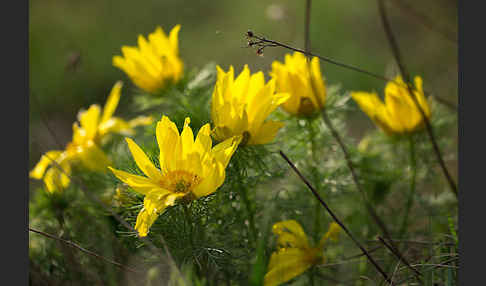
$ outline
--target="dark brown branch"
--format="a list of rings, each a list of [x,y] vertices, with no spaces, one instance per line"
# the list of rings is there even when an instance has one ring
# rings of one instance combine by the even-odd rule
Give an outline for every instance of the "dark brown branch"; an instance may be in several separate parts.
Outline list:
[[[458,42],[457,38],[452,31],[449,30],[444,27],[439,27],[432,21],[424,15],[418,12],[411,7],[402,0],[391,0],[393,1],[388,1],[412,17],[416,20],[421,24],[426,27],[430,30],[435,32],[442,36],[445,39],[457,46]]]
[[[327,62],[345,68],[356,71],[387,82],[392,82],[396,84],[402,86],[406,87],[400,83],[396,82],[392,79],[386,77],[357,67],[334,60],[328,57],[321,56],[301,49],[295,48],[286,44],[273,40],[268,39],[255,35],[252,31],[248,31],[246,34],[248,41],[248,47],[257,47],[257,54],[259,55],[263,54],[264,48],[269,47],[280,47],[288,49],[297,52],[301,53],[309,57],[317,57],[322,61]],[[424,91],[424,94],[432,96],[447,107],[456,112],[458,111],[456,106],[452,103],[445,100],[436,95],[429,93],[431,92]],[[256,38],[256,41],[251,40]]]
[[[55,160],[44,154],[45,157],[49,159],[55,168],[65,175],[72,181],[79,186],[82,192],[91,200],[98,204],[108,212],[120,223],[125,227],[131,231],[136,233],[136,230],[110,208],[109,208],[99,199],[88,192],[84,185],[82,181],[66,173],[64,170]],[[164,247],[165,252],[169,258],[170,265],[177,271],[179,275],[181,274],[174,261],[163,237],[160,234],[160,238]],[[159,257],[162,257],[162,253],[160,251],[147,237],[142,237],[136,236],[141,240],[148,245],[151,250],[159,255]],[[41,120],[51,135],[56,139],[56,135],[50,127],[46,119],[41,115]],[[35,96],[34,97],[41,113],[39,102]]]
[[[316,275],[320,278],[324,280],[328,280],[333,282],[334,283],[338,285],[348,285],[352,286],[356,284],[354,283],[353,282],[357,281],[354,279],[346,281],[340,281],[331,276],[326,275],[319,272],[316,272]]]
[[[328,62],[341,67],[357,71],[358,72],[363,73],[381,80],[387,81],[391,81],[393,80],[383,76],[360,68],[334,60],[328,57],[318,55],[311,52],[307,52],[304,50],[296,48],[290,46],[277,41],[272,40],[262,37],[255,35],[253,32],[249,31],[246,34],[248,38],[248,46],[252,47],[256,46],[262,53],[264,48],[269,47],[281,47],[297,52],[301,53],[310,57],[316,57],[323,61]],[[258,40],[256,41],[251,41],[252,37]]]
[[[414,244],[431,245],[441,245],[452,246],[456,244],[452,243],[436,242],[423,241],[409,240],[392,239],[393,242],[398,243]],[[370,240],[366,242],[373,243],[380,243],[380,241],[378,240]]]
[[[335,139],[340,147],[344,155],[348,168],[350,171],[355,185],[362,197],[364,203],[368,212],[379,227],[387,239],[391,239],[390,233],[388,229],[384,223],[378,215],[368,199],[365,191],[363,190],[358,178],[350,156],[348,151],[339,134],[333,125],[327,114],[325,108],[322,111],[322,116],[326,125],[330,130],[332,135]],[[398,248],[392,241],[392,247],[398,252]]]
[[[281,149],[279,152],[280,154],[298,176],[306,185],[311,191],[317,199],[326,210],[331,216],[334,220],[345,232],[361,250],[384,278],[387,282],[393,285],[392,282],[386,273],[382,269],[375,261],[368,252],[354,236],[348,229],[327,205],[320,196],[314,188],[304,176],[300,172],[296,167],[284,153]]]
[[[141,273],[141,272],[132,268],[107,258],[96,253],[92,251],[86,249],[71,241],[62,239],[62,238],[56,236],[42,231],[36,230],[30,227],[29,226],[29,231],[32,232],[42,235],[49,238],[54,239],[63,243],[69,246],[77,249],[83,252],[109,263],[117,266],[125,270],[127,270],[134,273]]]
[[[437,101],[450,109],[455,111],[458,112],[458,106],[453,103],[443,98],[438,96],[434,96],[434,97]]]
[[[133,227],[117,214],[110,208],[105,205],[101,200],[87,191],[87,189],[81,180],[66,173],[64,170],[55,160],[44,154],[44,156],[50,160],[54,167],[58,169],[62,173],[68,177],[73,183],[77,184],[81,191],[85,194],[87,198],[101,206],[104,210],[111,214],[114,218],[126,228],[133,232],[137,232]],[[164,239],[161,235],[160,237],[170,264],[173,269],[178,272],[179,276],[182,277],[181,274],[172,257]],[[141,241],[148,245],[151,250],[155,253],[157,253],[159,257],[163,257],[161,252],[147,237],[143,237],[137,236]]]
[[[305,24],[305,50],[306,52],[310,52],[311,50],[311,48],[310,43],[311,45],[310,38],[310,24],[311,6],[311,0],[306,0],[306,5]]]
[[[35,92],[31,92],[31,98],[35,99],[34,100],[34,102],[37,107],[39,114],[41,120],[53,138],[57,146],[57,148],[61,149],[65,149],[63,145],[53,130],[51,129],[49,124],[48,123],[47,118],[41,107],[40,103],[37,97],[34,93]]]
[[[422,275],[418,270],[411,266],[409,262],[405,259],[401,253],[395,251],[395,249],[388,244],[382,237],[378,236],[378,238],[383,244],[386,247],[401,261],[417,275],[417,279],[420,280],[420,276]]]
[[[423,271],[423,272],[427,272],[435,269],[436,268],[447,266],[449,267],[451,266],[447,265],[449,263],[453,261],[455,261],[459,259],[458,257],[455,257],[448,260],[444,261],[439,264],[433,264],[433,266]],[[415,276],[410,276],[396,283],[399,285],[409,280]],[[426,264],[420,264],[418,265],[414,265],[417,266],[424,265]],[[426,265],[431,265],[432,264],[428,264]]]
[[[360,254],[359,254],[351,256],[344,258],[343,259],[344,261],[351,260],[357,258],[358,258],[365,255],[366,254],[362,253]],[[368,253],[372,253],[383,248],[383,246],[379,245],[381,246],[378,246],[369,250],[368,249]]]
[[[439,163],[446,178],[449,185],[450,189],[455,195],[456,197],[458,196],[456,183],[455,183],[446,166],[434,135],[432,127],[424,111],[420,105],[410,84],[410,76],[404,64],[400,50],[397,42],[391,29],[391,26],[388,20],[384,4],[384,0],[378,0],[378,5],[380,17],[388,40],[390,44],[391,49],[400,71],[408,88],[409,94],[415,104],[421,115],[431,142],[435,153]]]

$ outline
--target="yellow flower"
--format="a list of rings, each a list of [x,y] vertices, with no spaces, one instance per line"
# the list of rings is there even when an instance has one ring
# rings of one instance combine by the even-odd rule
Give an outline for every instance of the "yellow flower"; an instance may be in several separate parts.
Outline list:
[[[133,128],[139,125],[147,125],[152,123],[152,117],[141,116],[127,122],[120,118],[112,116],[118,104],[121,93],[122,83],[123,82],[119,81],[113,86],[102,113],[99,105],[94,104],[86,111],[82,111],[78,113],[78,118],[80,125],[76,122],[73,125],[73,134],[72,141],[68,143],[65,150],[56,150],[47,152],[29,174],[30,177],[36,179],[43,179],[48,192],[52,193],[57,191],[61,191],[69,185],[70,181],[68,176],[71,174],[71,165],[76,161],[80,161],[84,167],[90,170],[104,172],[111,163],[108,157],[102,150],[100,146],[104,144],[112,133],[117,133],[125,135],[133,135]]]
[[[70,181],[69,177],[71,173],[71,163],[69,158],[67,152],[58,150],[52,150],[54,151],[49,151],[44,154],[34,168],[29,172],[29,177],[40,180],[43,179],[48,193],[63,192],[61,191],[69,185]]]
[[[307,237],[299,223],[294,220],[287,220],[273,224],[272,231],[278,236],[277,241],[277,251],[272,254],[269,263],[267,272],[264,277],[264,286],[278,285],[294,278],[303,273],[312,266],[325,263],[325,259],[323,255],[323,251],[326,241],[329,239],[337,241],[340,228],[338,224],[334,222],[331,223],[327,232],[321,239],[317,247],[314,247],[309,244]]]
[[[138,38],[138,47],[122,46],[123,57],[119,56],[114,56],[112,61],[113,65],[124,71],[138,87],[148,92],[154,92],[165,87],[169,81],[175,82],[179,81],[183,74],[183,63],[179,57],[178,40],[178,34],[180,29],[180,25],[176,25],[171,31],[168,37],[161,27],[157,27],[155,31],[148,36],[148,41],[140,34]]]
[[[282,104],[282,108],[290,114],[302,116],[307,116],[324,107],[326,96],[326,90],[324,81],[320,69],[319,59],[315,56],[309,63],[303,54],[296,52],[292,55],[286,53],[284,65],[278,61],[272,62],[272,70],[269,75],[276,80],[276,87],[278,92],[286,92],[290,94],[289,100]]]
[[[275,80],[270,80],[266,85],[264,81],[264,76],[261,71],[251,75],[248,67],[246,64],[243,70],[238,77],[234,80],[234,71],[231,65],[227,74],[217,65],[217,81],[212,96],[211,116],[214,126],[212,134],[216,140],[221,141],[236,135],[243,135],[243,140],[242,145],[249,144],[247,145],[265,144],[271,142],[275,137],[278,131],[283,125],[283,123],[271,120],[265,121],[268,116],[281,104],[287,99],[289,95],[284,93],[275,93]]]
[[[397,76],[393,82],[388,82],[385,88],[385,99],[384,104],[380,99],[376,93],[356,92],[351,93],[352,98],[357,102],[360,107],[381,129],[389,135],[396,134],[402,134],[414,132],[423,127],[424,120],[420,112],[413,101],[407,88],[401,77]],[[422,80],[418,75],[414,79],[416,89],[414,93],[418,102],[429,120],[431,112],[423,92],[422,85]]]
[[[184,198],[186,201],[196,199],[213,193],[224,182],[226,166],[241,140],[241,136],[233,137],[213,147],[210,135],[210,128],[209,124],[204,125],[199,131],[195,140],[192,130],[189,126],[190,118],[185,119],[183,130],[180,135],[175,124],[168,117],[164,116],[157,124],[156,131],[156,137],[160,150],[159,161],[161,170],[157,169],[142,150],[133,140],[126,138],[129,149],[137,165],[146,176],[135,175],[109,167],[116,177],[139,193],[145,195],[143,208],[138,215],[135,227],[141,237],[146,236],[151,226],[167,206],[175,205],[176,200]]]

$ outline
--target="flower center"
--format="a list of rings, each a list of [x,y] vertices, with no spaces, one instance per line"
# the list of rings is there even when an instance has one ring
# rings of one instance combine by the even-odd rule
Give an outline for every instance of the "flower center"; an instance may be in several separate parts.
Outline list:
[[[310,116],[316,109],[313,103],[310,98],[304,97],[303,96],[300,100],[300,106],[299,104],[298,114],[304,116]]]
[[[251,135],[248,131],[244,131],[242,135],[243,137],[239,145],[240,146],[244,146],[249,142]]]
[[[177,171],[172,171],[165,174],[164,179],[160,183],[163,187],[170,191],[174,193],[188,193],[192,191],[197,185],[199,185],[202,180],[199,176],[183,170],[175,170]]]

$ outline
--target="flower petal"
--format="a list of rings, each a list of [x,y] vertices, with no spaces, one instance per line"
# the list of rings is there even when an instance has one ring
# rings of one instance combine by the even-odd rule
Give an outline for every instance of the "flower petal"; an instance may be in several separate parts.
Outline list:
[[[211,132],[210,124],[208,123],[203,126],[199,130],[195,140],[195,144],[194,147],[195,151],[199,153],[201,157],[204,157],[205,154],[209,154],[210,151],[212,147],[212,141],[210,136]],[[203,160],[205,158],[200,158]]]
[[[175,123],[170,120],[167,116],[163,116],[161,120],[157,123],[156,130],[156,137],[159,147],[160,152],[159,159],[161,169],[164,174],[170,170],[175,170],[177,157],[176,151],[180,143],[179,132]]]
[[[312,93],[315,97],[316,103],[317,101],[319,108],[323,108],[325,104],[326,94],[325,84],[321,73],[319,59],[316,57],[312,58],[310,65],[311,69],[311,70],[310,74],[313,86],[315,90],[312,91],[316,91]],[[317,94],[314,93],[317,92]]]
[[[430,118],[431,114],[430,108],[424,95],[423,89],[423,85],[422,78],[418,76],[417,75],[414,79],[414,81],[416,89],[415,94],[417,99],[427,118]]]
[[[29,177],[36,179],[42,179],[47,168],[51,165],[53,161],[57,160],[62,153],[62,151],[56,150],[52,151],[49,151],[44,154],[36,165],[29,173]]]
[[[225,177],[225,169],[221,163],[215,162],[216,163],[206,165],[206,170],[203,170],[203,173],[206,173],[201,183],[192,190],[192,193],[198,198],[203,197],[209,195],[213,193],[221,186],[224,181]]]
[[[100,114],[100,107],[96,104],[94,104],[90,106],[90,108],[86,111],[82,111],[78,113],[78,119],[81,125],[81,128],[85,130],[86,134],[86,138],[90,139],[94,139],[96,135],[98,127]]]
[[[76,147],[76,155],[75,153],[76,158],[80,159],[84,167],[92,171],[101,172],[106,172],[109,165],[111,165],[111,161],[103,151],[94,142],[90,140],[84,144]]]
[[[139,116],[129,121],[128,123],[130,127],[131,128],[135,128],[133,127],[148,125],[152,124],[153,120],[154,119],[150,116]]]
[[[252,145],[261,144],[266,144],[272,142],[276,136],[279,130],[284,126],[284,122],[272,121],[274,120],[269,120],[262,125],[256,134],[250,138],[249,142],[248,144]]]
[[[100,123],[101,124],[105,122],[112,117],[113,114],[116,109],[117,105],[118,105],[121,94],[121,89],[123,85],[122,81],[117,81],[114,86],[113,86],[103,109],[103,113],[101,118]]]
[[[158,217],[159,215],[157,212],[153,211],[154,212],[149,212],[144,208],[143,208],[138,215],[136,221],[135,229],[140,237],[146,237],[148,233],[150,228]]]
[[[288,243],[292,245],[292,247],[305,248],[309,248],[309,245],[306,234],[298,222],[294,220],[287,220],[283,221],[273,224],[272,230],[275,234],[280,235],[287,233],[292,235],[293,237],[291,240],[289,235],[285,237],[289,239],[286,239],[279,240],[279,243]],[[283,244],[282,247],[286,247]]]
[[[128,144],[129,149],[136,163],[140,170],[151,179],[155,181],[159,181],[163,178],[160,172],[153,164],[149,159],[144,152],[132,139],[127,137],[125,139]]]
[[[189,126],[190,122],[190,118],[186,116],[182,132],[181,133],[182,153],[182,158],[184,161],[191,152],[192,154],[194,142],[194,136],[191,127]]]
[[[136,175],[123,171],[115,169],[111,167],[107,167],[112,171],[115,176],[123,182],[128,185],[134,190],[139,193],[145,195],[149,194],[150,192],[157,191],[163,192],[161,186],[155,182],[148,178],[141,176]]]
[[[341,230],[341,227],[335,222],[331,222],[331,223],[327,232],[324,234],[319,243],[319,248],[323,249],[325,242],[329,239],[330,239],[335,242],[338,240],[338,237]]]
[[[351,92],[351,97],[355,100],[362,110],[366,114],[380,127],[387,132],[396,132],[401,130],[401,126],[397,125],[398,123],[393,121],[393,120],[388,114],[387,108],[384,104],[380,99],[376,93],[360,92]]]
[[[172,50],[175,55],[178,55],[179,50],[178,49],[178,36],[181,26],[181,25],[177,24],[179,25],[174,26],[170,32],[169,36],[169,40]]]
[[[71,179],[67,176],[71,174],[71,169],[69,164],[64,164],[60,166],[56,165],[48,169],[45,174],[44,178],[44,182],[48,193],[62,192],[69,184]],[[62,167],[62,170],[58,169]]]
[[[232,155],[233,155],[242,139],[241,135],[237,136],[234,136],[216,145],[211,151],[212,156],[220,163],[221,163],[224,168],[227,166]]]
[[[269,264],[268,271],[264,277],[264,286],[271,286],[278,285],[282,283],[286,282],[298,276],[303,273],[313,265],[309,261],[307,253],[303,250],[295,248],[291,248],[283,251],[278,252],[274,252],[271,256]]]
[[[114,117],[112,117],[105,121],[99,125],[98,132],[99,132],[99,136],[102,140],[103,142],[103,138],[107,135],[111,133],[115,133],[122,134],[127,136],[135,134],[134,133],[134,132],[128,123],[124,120],[120,118]]]

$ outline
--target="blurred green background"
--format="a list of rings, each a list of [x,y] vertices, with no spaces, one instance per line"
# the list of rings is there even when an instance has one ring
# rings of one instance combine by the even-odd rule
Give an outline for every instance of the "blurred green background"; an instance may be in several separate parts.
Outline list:
[[[305,0],[251,0],[243,1],[205,0],[154,0],[150,1],[106,0],[99,1],[47,0],[30,0],[29,4],[30,118],[30,167],[37,162],[42,152],[57,148],[56,141],[63,145],[71,139],[71,129],[78,111],[94,103],[103,104],[113,84],[120,79],[124,81],[123,98],[118,114],[123,114],[123,105],[129,103],[134,87],[122,71],[112,66],[112,57],[121,53],[121,45],[135,45],[139,34],[146,36],[159,24],[167,33],[175,24],[181,24],[182,28],[179,35],[180,53],[187,71],[196,68],[201,68],[211,60],[226,69],[232,64],[238,73],[244,64],[248,64],[252,72],[262,69],[267,75],[274,60],[283,61],[283,55],[289,51],[279,48],[267,48],[263,57],[257,56],[254,49],[246,47],[245,33],[249,28],[256,33],[300,48],[304,46],[304,22]],[[457,44],[447,38],[457,38],[457,2],[448,0],[413,1],[407,0],[386,0],[390,19],[402,50],[404,59],[412,75],[421,75],[424,79],[424,88],[452,102],[457,102]],[[330,1],[316,0],[312,2],[311,27],[311,48],[315,53],[383,75],[394,76],[397,70],[378,14],[377,2],[373,0],[348,0]],[[368,76],[326,63],[321,63],[322,70],[328,84],[339,84],[343,90],[374,90],[381,92],[386,83]],[[360,112],[354,112],[352,118],[350,134],[360,137],[373,124]],[[56,135],[56,140],[40,119],[42,115]],[[457,135],[457,129],[451,133]]]

